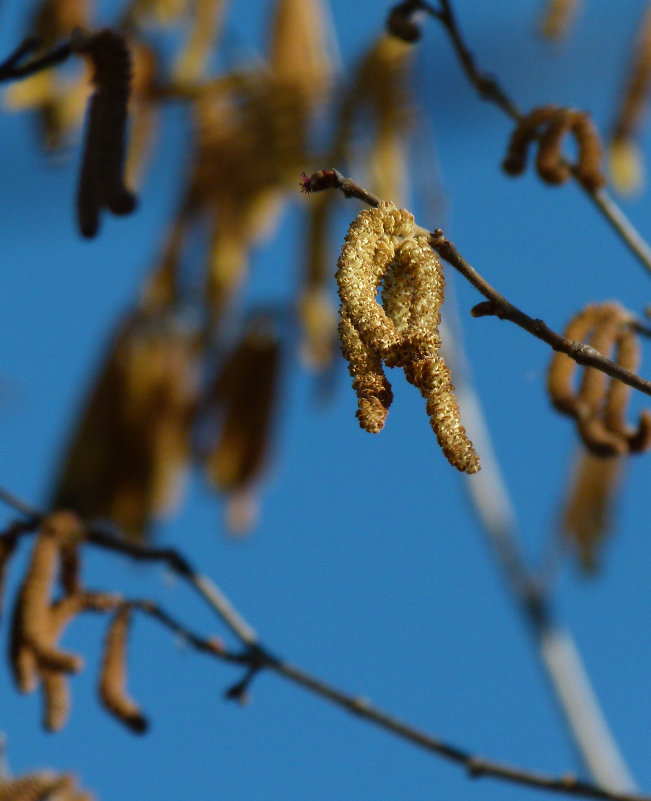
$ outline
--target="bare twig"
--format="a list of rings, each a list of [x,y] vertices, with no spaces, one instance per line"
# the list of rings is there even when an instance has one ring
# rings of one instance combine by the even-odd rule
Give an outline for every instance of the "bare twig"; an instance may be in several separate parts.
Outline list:
[[[555,777],[533,772],[480,757],[417,729],[377,708],[364,698],[348,694],[289,663],[274,657],[268,650],[257,644],[253,630],[216,586],[208,579],[197,573],[183,556],[171,549],[151,549],[141,545],[133,545],[115,536],[96,532],[87,539],[91,543],[138,560],[162,561],[197,590],[231,629],[246,647],[242,654],[234,654],[225,650],[215,641],[207,640],[193,633],[154,603],[147,601],[132,601],[134,606],[149,614],[175,633],[180,634],[195,648],[216,657],[248,666],[246,682],[263,669],[271,670],[294,683],[408,742],[462,766],[473,778],[488,777],[534,788],[551,790],[566,795],[617,801],[651,801],[651,796],[611,792],[572,776]],[[29,508],[31,520],[35,509],[6,491],[0,491],[0,498],[22,514]],[[219,604],[212,603],[215,597],[221,599]]]
[[[414,6],[422,9],[441,22],[449,35],[456,53],[467,77],[483,99],[493,103],[515,121],[520,121],[524,115],[512,101],[493,76],[483,73],[477,66],[473,55],[464,41],[450,0],[439,0],[440,7],[436,8],[424,0],[414,0]],[[651,248],[605,189],[595,189],[588,186],[581,180],[574,165],[568,165],[574,178],[610,225],[644,267],[651,273]]]
[[[56,46],[41,56],[33,59],[24,64],[20,64],[23,58],[39,46],[39,39],[29,38],[22,43],[4,62],[0,63],[0,82],[7,82],[24,78],[43,70],[59,64],[66,60],[72,54],[72,47],[70,42],[65,42]]]

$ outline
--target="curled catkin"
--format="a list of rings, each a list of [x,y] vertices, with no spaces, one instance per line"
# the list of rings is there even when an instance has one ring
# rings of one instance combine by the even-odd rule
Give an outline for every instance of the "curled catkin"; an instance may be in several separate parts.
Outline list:
[[[538,136],[540,127],[547,122],[557,109],[555,105],[548,105],[533,110],[519,122],[511,136],[505,158],[502,165],[503,170],[508,174],[513,176],[522,174],[525,170],[529,146]]]
[[[558,410],[575,418],[578,432],[587,448],[596,456],[607,457],[645,451],[651,448],[651,410],[641,413],[637,428],[633,429],[625,422],[625,414],[631,388],[615,379],[609,379],[603,372],[592,367],[585,368],[578,390],[573,389],[572,380],[577,364],[565,354],[556,353],[549,368],[547,387],[553,404]],[[565,332],[566,339],[586,342],[603,356],[609,357],[616,346],[615,359],[620,366],[634,372],[639,364],[639,346],[625,310],[615,303],[591,304],[570,320]]]
[[[503,170],[512,176],[524,172],[529,144],[539,138],[539,148],[536,163],[538,173],[543,180],[551,184],[561,184],[566,182],[572,174],[571,165],[563,158],[562,143],[568,133],[573,133],[578,147],[578,159],[576,167],[576,174],[579,179],[589,190],[594,191],[603,185],[605,181],[601,170],[602,150],[598,133],[587,113],[576,110],[549,105],[534,110],[520,121],[511,137],[506,157],[503,163]]]
[[[578,367],[576,362],[564,353],[556,352],[552,358],[548,372],[547,381],[547,387],[552,403],[557,410],[572,417],[576,414],[577,394],[572,385],[572,380]],[[594,325],[598,312],[598,305],[589,305],[573,317],[565,329],[565,336],[568,340],[581,342],[586,338]]]
[[[90,101],[83,157],[77,199],[77,211],[80,230],[83,236],[90,238],[95,236],[99,227],[99,213],[104,206],[116,215],[128,215],[135,209],[136,201],[134,194],[125,187],[123,177],[124,171],[127,112],[131,75],[131,58],[125,39],[114,31],[107,29],[94,35],[82,38],[76,50],[89,57],[94,69],[93,81],[96,87]]]
[[[100,700],[107,710],[135,732],[144,733],[147,728],[147,721],[136,704],[126,695],[126,647],[132,611],[129,606],[123,605],[117,611],[109,628],[105,642],[105,647],[100,676],[99,692]]]
[[[384,373],[380,356],[374,351],[366,347],[348,318],[342,315],[339,331],[342,352],[348,364],[350,374],[353,379],[353,386],[358,398],[358,410],[356,415],[361,427],[370,433],[377,433],[383,428],[393,396],[390,384]]]
[[[441,357],[437,356],[417,361],[405,367],[405,374],[408,380],[418,388],[427,402],[426,407],[431,426],[448,461],[461,472],[474,473],[480,470],[480,461],[462,424],[449,369]]]
[[[388,267],[393,259],[398,239],[409,235],[413,229],[413,216],[405,210],[398,210],[393,203],[383,201],[377,208],[363,210],[350,225],[338,263],[336,274],[342,313],[349,318],[364,344],[383,356],[399,344],[400,338],[393,323],[376,300],[377,290]]]

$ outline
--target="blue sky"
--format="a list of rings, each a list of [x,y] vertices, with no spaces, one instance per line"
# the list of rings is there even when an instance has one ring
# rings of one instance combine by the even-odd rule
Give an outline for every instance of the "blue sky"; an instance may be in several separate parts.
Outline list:
[[[273,467],[263,490],[261,523],[249,540],[231,540],[223,530],[223,506],[194,475],[180,514],[160,527],[157,541],[179,547],[224,589],[275,653],[445,739],[489,757],[556,774],[581,770],[531,643],[463,493],[463,480],[441,457],[417,392],[392,375],[396,397],[385,430],[375,438],[360,430],[354,417],[355,399],[342,361],[332,402],[315,405],[313,378],[287,363]],[[535,794],[485,779],[472,784],[460,770],[389,736],[270,675],[258,677],[246,708],[223,702],[222,692],[239,674],[183,647],[153,623],[139,618],[132,635],[130,690],[151,718],[151,733],[136,739],[101,712],[93,694],[103,624],[91,617],[71,627],[66,643],[86,656],[87,669],[73,681],[73,715],[64,732],[50,736],[39,731],[40,698],[15,694],[4,665],[0,666],[1,729],[8,735],[8,761],[16,774],[40,766],[74,770],[101,800],[213,798],[247,800],[521,799]],[[173,212],[187,152],[187,125],[179,109],[168,109],[136,216],[107,221],[97,241],[81,242],[71,217],[77,165],[52,166],[35,150],[32,123],[25,115],[1,114],[0,180],[5,188],[1,225],[3,289],[0,298],[0,436],[4,447],[0,483],[32,503],[43,503],[56,461],[99,354],[154,259],[162,228]],[[511,126],[496,108],[481,102],[467,85],[444,33],[431,21],[417,52],[415,88],[427,120],[420,145],[431,158],[412,161],[413,209],[429,229],[441,225],[465,257],[509,299],[558,330],[585,303],[615,298],[639,313],[646,303],[649,279],[574,186],[549,189],[531,174],[508,180],[499,170]],[[571,560],[563,564],[554,587],[553,604],[574,634],[610,724],[640,787],[651,788],[647,736],[651,698],[650,603],[647,567],[651,561],[645,490],[650,477],[648,456],[630,460],[602,573],[586,581]],[[543,387],[550,354],[545,345],[505,322],[468,316],[479,295],[448,269],[446,274],[462,325],[464,343],[495,446],[521,524],[523,548],[533,565],[547,549],[576,445],[572,424],[552,411]],[[458,1],[459,20],[480,65],[496,75],[523,109],[552,102],[590,110],[602,131],[609,125],[642,2],[585,4],[569,40],[554,47],[534,36],[540,3]],[[91,553],[86,565],[89,584],[157,598],[197,630],[224,635],[220,626],[184,586],[158,570]],[[255,254],[251,292],[254,297],[281,298],[294,284],[300,237],[296,210],[287,211],[278,243]],[[345,67],[380,31],[389,2],[331,2]],[[263,41],[262,3],[233,1],[228,24],[251,48]],[[26,3],[4,2],[0,43],[5,53],[19,40]],[[427,216],[421,185],[431,177],[434,153],[446,206],[435,219]],[[624,206],[642,232],[649,232],[648,194]],[[339,237],[360,206],[340,203]],[[26,557],[23,551],[12,568],[10,590],[15,587]],[[109,23],[110,2],[99,9]]]

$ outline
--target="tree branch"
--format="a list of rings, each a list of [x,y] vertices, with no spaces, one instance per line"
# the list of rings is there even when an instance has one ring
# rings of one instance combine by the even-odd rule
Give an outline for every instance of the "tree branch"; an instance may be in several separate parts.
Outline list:
[[[524,115],[508,96],[494,77],[482,72],[477,66],[473,55],[464,41],[450,0],[439,0],[440,8],[436,8],[424,0],[414,0],[414,8],[422,9],[438,20],[444,27],[449,35],[458,58],[467,77],[483,99],[493,103],[516,122],[522,120]],[[603,188],[595,189],[587,186],[580,178],[574,165],[568,164],[574,178],[605,219],[644,267],[651,273],[651,248],[607,191]]]
[[[236,685],[238,692],[228,693],[233,697],[240,694],[254,675],[264,669],[270,670],[326,700],[404,740],[461,766],[474,778],[489,777],[532,788],[552,790],[564,795],[613,801],[651,801],[651,797],[637,794],[610,792],[570,775],[555,777],[530,771],[481,757],[422,731],[375,707],[365,698],[348,694],[289,663],[277,658],[251,638],[255,636],[252,628],[233,606],[221,590],[209,579],[196,572],[185,557],[172,549],[155,549],[126,542],[117,536],[96,532],[88,535],[88,542],[138,560],[163,561],[178,575],[195,588],[246,647],[244,653],[237,655],[222,649],[220,644],[213,640],[207,640],[191,632],[154,603],[146,601],[132,601],[133,605],[154,617],[169,629],[184,636],[193,647],[222,659],[249,666],[244,680]],[[0,499],[23,515],[28,509],[30,522],[35,520],[35,509],[7,491],[0,490]],[[219,604],[213,603],[215,596],[221,600]],[[38,519],[44,519],[44,513],[38,513]]]

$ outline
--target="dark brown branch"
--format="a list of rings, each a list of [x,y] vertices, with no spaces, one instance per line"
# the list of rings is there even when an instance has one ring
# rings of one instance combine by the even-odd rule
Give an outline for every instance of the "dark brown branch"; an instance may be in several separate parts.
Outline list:
[[[56,46],[41,56],[21,65],[20,63],[24,57],[38,47],[39,43],[38,39],[30,38],[24,41],[4,62],[0,63],[0,82],[7,82],[24,78],[43,70],[57,65],[66,60],[72,54],[72,47],[70,42],[65,42]]]
[[[205,591],[210,587],[229,607],[234,617],[228,623],[245,646],[244,653],[238,654],[225,650],[219,641],[204,638],[192,632],[152,601],[128,601],[132,606],[153,617],[170,630],[184,637],[190,645],[200,651],[230,662],[245,665],[248,669],[245,679],[233,687],[246,687],[253,676],[265,669],[273,671],[290,681],[398,737],[463,767],[473,778],[488,777],[534,788],[551,790],[566,795],[615,801],[651,801],[651,797],[637,794],[609,792],[573,776],[553,777],[482,758],[426,733],[377,708],[364,698],[348,694],[300,669],[271,655],[271,653],[249,638],[253,630],[212,582],[196,573],[185,558],[171,549],[151,549],[141,545],[133,545],[106,533],[94,532],[89,537],[88,542],[139,560],[163,561],[182,578],[190,583],[208,601],[213,596]],[[24,515],[28,509],[30,521],[34,519],[36,510],[11,494],[0,489],[0,499]],[[219,615],[224,618],[223,608],[215,608]],[[354,194],[352,184],[347,186]]]

